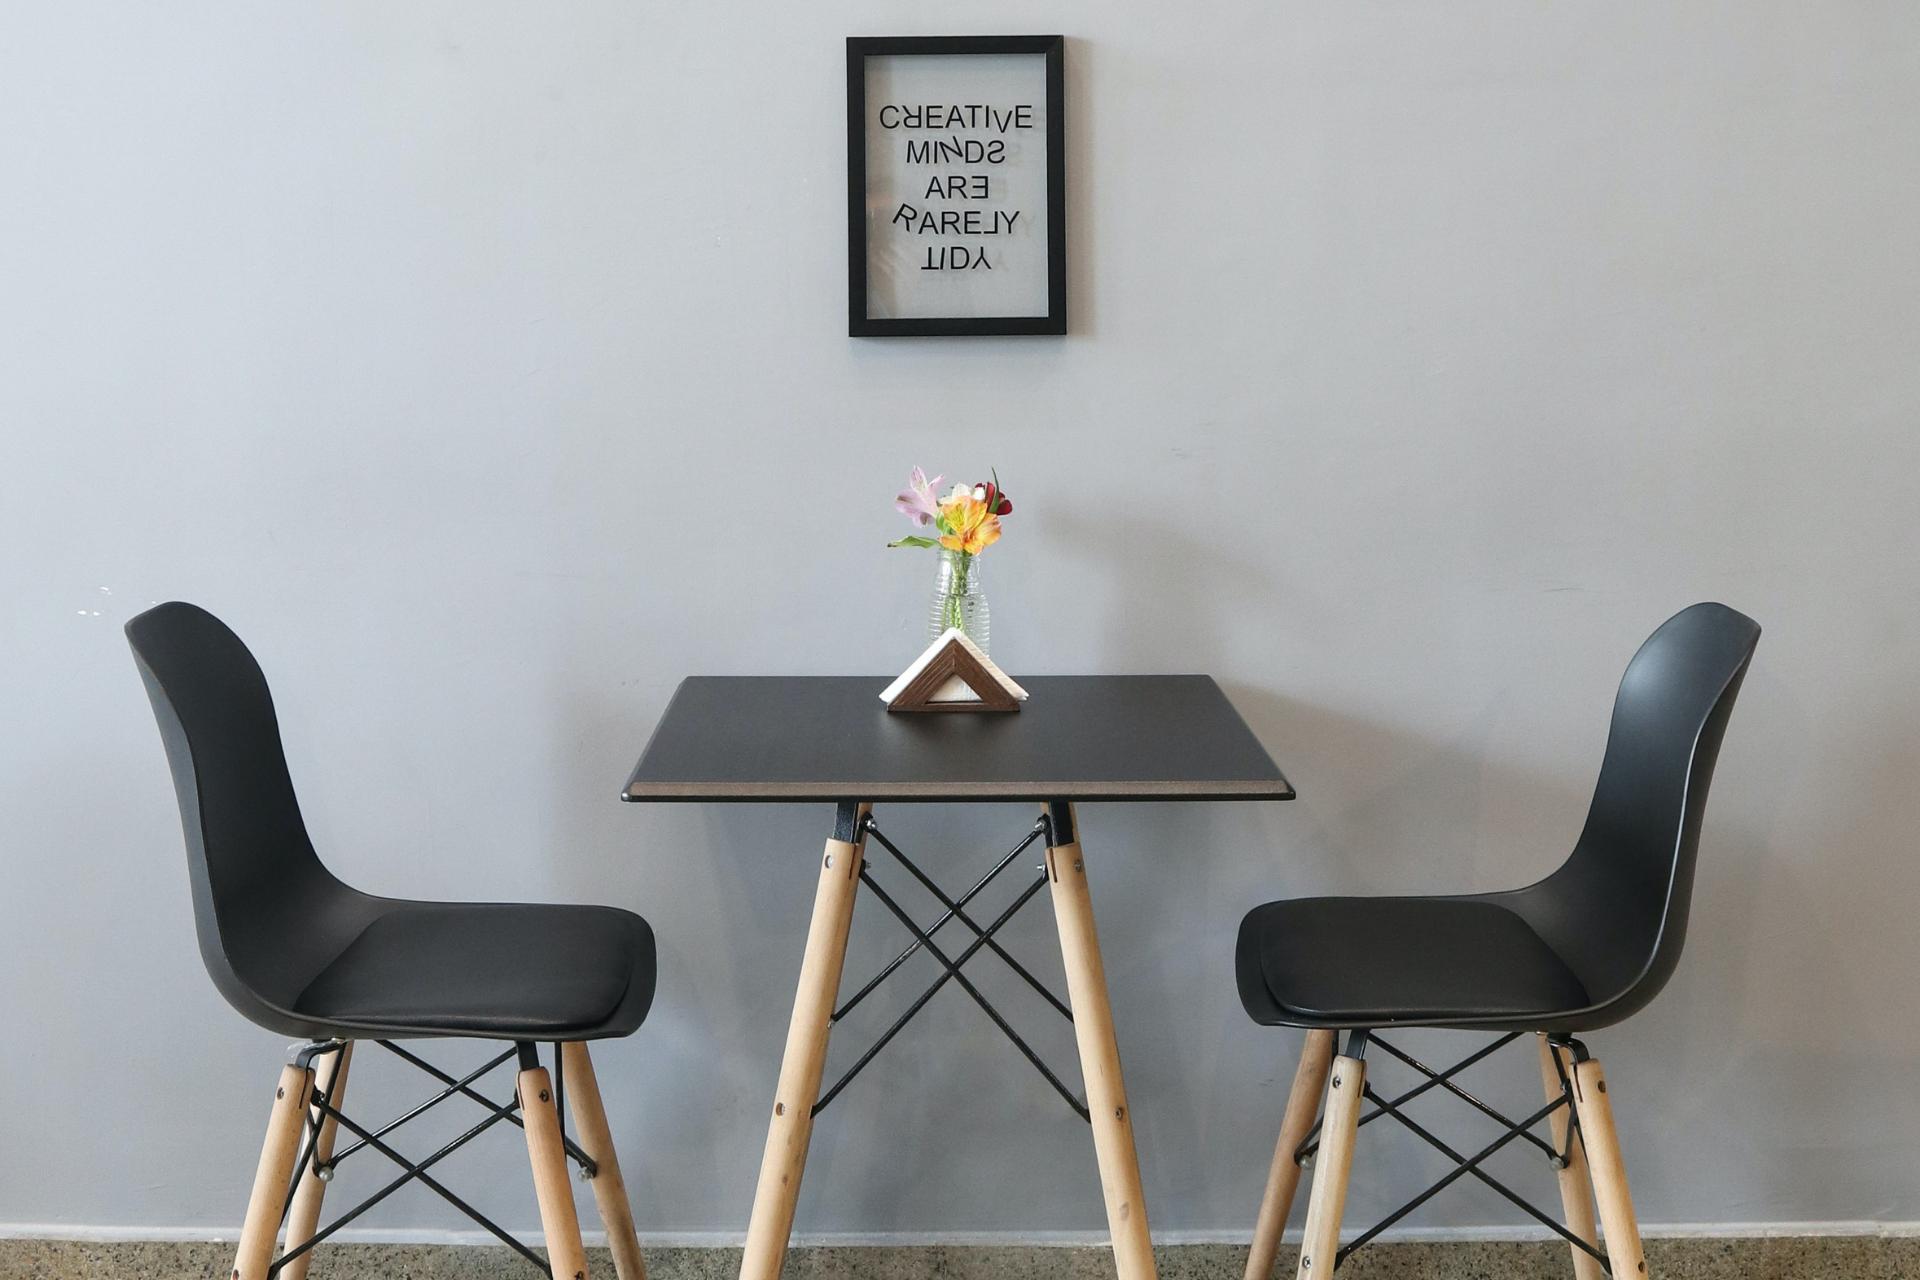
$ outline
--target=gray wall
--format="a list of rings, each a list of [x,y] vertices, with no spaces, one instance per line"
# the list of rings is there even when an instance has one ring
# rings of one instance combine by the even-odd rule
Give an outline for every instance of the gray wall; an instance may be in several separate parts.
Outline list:
[[[151,601],[185,596],[226,614],[268,665],[315,838],[341,875],[389,894],[608,900],[649,914],[661,937],[661,997],[649,1025],[601,1059],[645,1230],[734,1232],[745,1221],[825,811],[621,807],[614,794],[676,681],[687,672],[891,672],[916,651],[932,563],[881,545],[900,531],[888,499],[910,464],[1006,477],[1020,508],[984,570],[1009,671],[1213,671],[1300,788],[1298,804],[1238,810],[1088,807],[1084,819],[1155,1226],[1177,1233],[1246,1231],[1297,1039],[1248,1025],[1230,988],[1230,941],[1242,910],[1273,895],[1500,887],[1551,867],[1578,829],[1620,667],[1648,629],[1685,602],[1724,598],[1769,627],[1726,747],[1705,841],[1691,954],[1663,1000],[1595,1045],[1611,1067],[1643,1216],[1658,1224],[1920,1218],[1915,830],[1915,320],[1920,317],[1920,12],[1901,4],[1021,4],[991,1],[948,16],[889,4],[44,5],[11,9],[0,45],[0,366],[3,829],[0,1223],[215,1228],[238,1219],[281,1045],[224,1008],[198,967],[172,795],[119,623]],[[1065,340],[851,341],[844,337],[843,35],[1039,28],[1069,33],[1073,335]],[[800,1219],[807,1232],[1091,1231],[1103,1221],[1085,1132],[966,1001],[949,992],[821,1124]],[[888,821],[960,880],[1029,814],[924,809]],[[1382,1133],[1364,1148],[1356,1216],[1395,1203],[1433,1167],[1410,1143]],[[506,1136],[464,1174],[511,1223],[534,1221],[521,1154]],[[1508,1224],[1502,1203],[1466,1189],[1432,1205],[1427,1225]],[[1518,1105],[1538,1095],[1530,1059],[1482,1074],[1488,1093]],[[853,972],[899,944],[890,920],[862,914]],[[398,1199],[379,1229],[456,1225],[428,1199]],[[393,1066],[364,1071],[359,1096],[398,1104],[416,1090]],[[1017,931],[1043,972],[1058,973],[1044,909]]]

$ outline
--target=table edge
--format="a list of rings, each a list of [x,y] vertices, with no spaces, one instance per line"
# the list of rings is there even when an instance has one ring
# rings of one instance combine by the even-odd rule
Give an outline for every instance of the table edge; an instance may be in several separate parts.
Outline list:
[[[625,802],[835,802],[850,799],[870,803],[914,801],[1043,802],[1055,800],[1118,801],[1292,801],[1298,794],[1284,777],[1273,780],[1137,783],[1115,786],[1075,781],[986,784],[974,782],[938,782],[876,785],[872,782],[839,784],[823,781],[772,783],[630,782],[620,795]]]

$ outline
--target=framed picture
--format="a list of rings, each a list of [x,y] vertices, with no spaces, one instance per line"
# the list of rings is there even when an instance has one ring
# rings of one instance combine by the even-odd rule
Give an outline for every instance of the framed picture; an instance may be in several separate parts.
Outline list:
[[[1047,36],[848,38],[849,333],[853,336],[1058,335],[1066,333],[1063,37]]]

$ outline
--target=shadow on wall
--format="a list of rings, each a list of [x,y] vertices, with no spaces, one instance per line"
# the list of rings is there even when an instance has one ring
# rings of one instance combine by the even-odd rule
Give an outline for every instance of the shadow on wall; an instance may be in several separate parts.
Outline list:
[[[1500,706],[1491,702],[1455,734],[1443,740],[1236,682],[1227,685],[1229,696],[1293,781],[1300,798],[1284,811],[1292,845],[1310,860],[1296,865],[1333,892],[1362,893],[1481,892],[1526,884],[1558,866],[1574,845],[1591,793],[1576,779],[1500,762]]]
[[[1246,616],[1266,616],[1279,595],[1272,557],[1237,554],[1218,539],[1195,535],[1191,529],[1136,512],[1124,520],[1090,520],[1079,506],[1065,505],[1044,515],[1049,556],[1058,560],[1063,580],[1071,567],[1074,606],[1106,610],[1079,623],[1082,634],[1100,639],[1089,669],[1114,673],[1175,671],[1206,672],[1228,665],[1228,637],[1245,629]],[[1149,607],[1157,617],[1179,619],[1177,629],[1141,625],[1140,608]],[[1165,637],[1177,636],[1177,653],[1167,654]]]
[[[1920,862],[1912,857],[1911,826],[1889,833],[1888,813],[1916,814],[1912,779],[1920,769],[1920,710],[1894,701],[1850,740],[1832,744],[1817,761],[1813,718],[1792,684],[1760,660],[1741,695],[1745,712],[1765,708],[1764,737],[1806,745],[1806,751],[1759,753],[1756,732],[1739,741],[1741,712],[1736,711],[1720,767],[1751,776],[1738,784],[1737,805],[1718,790],[1707,810],[1688,952],[1666,993],[1626,1028],[1658,1056],[1659,1121],[1633,1113],[1645,1135],[1627,1134],[1654,1179],[1680,1181],[1690,1175],[1690,1153],[1661,1143],[1662,1128],[1711,1125],[1724,1137],[1724,1165],[1738,1169],[1756,1203],[1795,1202],[1811,1220],[1858,1218],[1906,1223],[1914,1210],[1895,1193],[1865,1208],[1848,1194],[1863,1184],[1896,1189],[1911,1175],[1911,1151],[1867,1099],[1920,1092],[1920,1025],[1911,1016],[1910,977],[1889,972],[1879,957],[1900,953],[1912,929],[1912,904],[1920,893]],[[1792,801],[1814,769],[1846,790],[1839,821],[1812,829]],[[1805,1043],[1809,1024],[1827,1029],[1828,1044],[1816,1050]]]

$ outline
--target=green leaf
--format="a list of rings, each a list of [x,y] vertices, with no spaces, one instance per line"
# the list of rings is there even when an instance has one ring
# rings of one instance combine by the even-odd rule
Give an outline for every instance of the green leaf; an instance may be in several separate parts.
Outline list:
[[[887,544],[889,548],[905,547],[928,548],[937,548],[940,544],[935,540],[919,536],[908,536]]]

